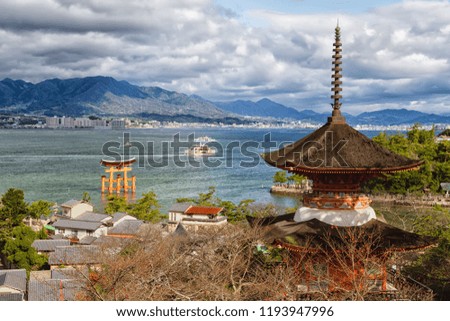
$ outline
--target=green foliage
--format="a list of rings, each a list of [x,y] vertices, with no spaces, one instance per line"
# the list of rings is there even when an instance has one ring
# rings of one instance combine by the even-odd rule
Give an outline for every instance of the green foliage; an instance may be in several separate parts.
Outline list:
[[[251,212],[249,208],[249,205],[254,202],[254,201],[250,199],[240,201],[237,205],[230,201],[220,201],[217,206],[219,207],[223,207],[224,208],[222,214],[227,217],[227,220],[232,223],[235,223],[246,220],[246,216],[251,215]]]
[[[144,194],[143,194],[141,198],[136,201],[136,203],[128,203],[124,197],[116,196],[112,195],[108,196],[108,202],[104,209],[105,213],[109,214],[113,214],[117,212],[126,212],[131,215],[139,219],[155,223],[166,217],[160,213],[160,206],[155,193],[153,192],[149,192]]]
[[[430,287],[443,299],[449,300],[448,294],[443,293],[450,291],[450,228],[450,210],[435,205],[434,210],[416,218],[414,224],[414,231],[420,234],[431,236],[438,238],[439,242],[437,247],[432,248],[428,250],[409,266],[405,267],[405,272],[414,278],[426,284]],[[446,298],[442,297],[447,294]]]
[[[48,237],[48,235],[45,228],[43,228],[39,230],[36,235],[37,235],[37,239],[47,239]]]
[[[38,269],[46,263],[47,259],[43,256],[37,254],[36,250],[31,246],[32,242],[36,239],[38,235],[30,228],[23,225],[14,227],[11,234],[11,238],[7,240],[3,250],[3,252],[7,257],[8,261],[9,261],[19,268],[23,268],[29,271]]]
[[[227,216],[228,221],[232,223],[239,222],[245,220],[246,216],[252,214],[248,206],[255,201],[250,199],[242,200],[238,205],[230,201],[226,201],[219,198],[215,195],[216,190],[214,186],[210,186],[207,193],[199,193],[199,197],[187,198],[178,198],[176,201],[179,203],[190,203],[201,206],[208,206],[223,207],[222,215]]]
[[[13,188],[10,188],[1,198],[2,207],[0,209],[0,220],[9,222],[11,226],[15,226],[19,225],[22,221],[28,214],[28,206],[24,199],[24,194],[22,190]]]
[[[82,202],[89,203],[91,201],[91,197],[89,193],[85,191],[82,196]]]
[[[117,212],[127,212],[128,210],[128,204],[125,198],[123,197],[113,195],[109,195],[107,198],[107,204],[104,209],[105,213],[109,214],[113,214]]]
[[[389,135],[382,133],[372,139],[377,143],[394,152],[407,157],[415,159],[422,159],[424,163],[419,170],[415,171],[402,172],[389,175],[369,181],[366,185],[367,190],[374,192],[387,192],[399,194],[409,194],[407,193],[419,194],[428,191],[436,193],[440,192],[440,182],[450,182],[450,142],[435,142],[434,129],[430,130],[422,130],[417,124],[405,135],[401,134]]]
[[[53,205],[52,203],[44,200],[37,200],[39,201],[32,202],[28,207],[28,215],[33,218],[36,219],[40,218],[41,216],[42,215],[46,217],[50,216],[51,212],[51,208]]]
[[[46,201],[40,200],[29,205],[25,202],[23,190],[11,188],[1,197],[0,216],[0,252],[6,255],[8,260],[17,266],[25,268],[29,270],[33,268],[38,268],[45,264],[45,259],[40,258],[31,246],[31,244],[35,238],[46,238],[46,231],[41,231],[37,234],[23,224],[23,220],[28,217],[34,218],[38,218],[42,215],[48,216],[51,212],[50,208],[52,204]]]
[[[160,206],[156,197],[155,193],[151,191],[142,195],[142,197],[134,204],[129,204],[129,214],[139,219],[147,221],[154,223],[159,221],[166,216],[160,214]]]
[[[302,175],[297,174],[293,174],[289,176],[288,175],[287,179],[289,182],[293,182],[296,185],[301,185],[303,181],[307,179],[307,177]]]
[[[287,176],[285,171],[279,171],[274,174],[273,181],[275,183],[283,184],[287,182],[288,180]]]
[[[425,215],[421,215],[416,218],[413,224],[415,232],[419,234],[431,236],[436,237],[440,239],[445,239],[450,242],[450,210],[446,209],[438,205],[433,207],[433,211],[428,211]]]

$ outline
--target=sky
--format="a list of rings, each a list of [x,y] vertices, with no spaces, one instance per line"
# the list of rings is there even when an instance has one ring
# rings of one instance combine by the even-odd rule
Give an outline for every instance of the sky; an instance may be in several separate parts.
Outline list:
[[[334,29],[338,20],[342,31],[343,53],[343,111],[355,114],[387,108],[404,108],[428,112],[450,114],[450,0],[405,1],[383,0],[374,1],[346,0],[327,1],[323,0],[81,0],[1,0],[0,5],[0,78],[21,79],[35,83],[51,78],[69,78],[102,75],[144,86],[156,86],[188,94],[196,94],[213,101],[252,100],[267,98],[297,109],[311,109],[322,113],[331,109],[331,60]]]

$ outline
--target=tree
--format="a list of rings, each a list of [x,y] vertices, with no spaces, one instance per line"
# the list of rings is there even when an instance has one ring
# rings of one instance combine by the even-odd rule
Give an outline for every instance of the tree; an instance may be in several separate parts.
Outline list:
[[[10,188],[1,198],[2,207],[0,209],[0,220],[9,222],[10,226],[15,226],[19,225],[22,221],[28,214],[28,206],[24,199],[24,193],[21,189]]]
[[[107,198],[107,204],[104,209],[105,213],[109,214],[113,214],[117,212],[127,212],[128,210],[128,205],[126,199],[123,197],[113,195],[109,195]]]
[[[53,205],[51,202],[43,200],[39,200],[31,203],[28,207],[28,214],[31,218],[35,219],[39,219],[42,216],[48,217],[51,213],[51,208]]]
[[[279,171],[275,173],[273,178],[273,182],[277,184],[283,184],[287,182],[288,180],[285,171]]]
[[[409,193],[420,194],[426,191],[439,192],[441,182],[450,181],[450,165],[448,161],[450,158],[450,142],[436,142],[434,138],[434,129],[430,130],[422,130],[417,124],[405,135],[401,134],[389,135],[382,133],[372,139],[391,151],[410,158],[421,159],[424,163],[419,170],[415,171],[401,172],[374,179],[367,182],[366,189],[372,192],[386,192],[400,194],[405,194]]]
[[[17,226],[12,229],[11,237],[7,240],[3,250],[3,253],[7,256],[7,260],[19,268],[23,268],[27,270],[27,271],[36,270],[43,266],[47,261],[45,257],[38,254],[34,248],[31,245],[37,237],[37,233],[34,232],[30,227],[26,226]]]
[[[236,223],[245,220],[247,216],[252,215],[251,211],[248,206],[254,202],[254,201],[250,199],[240,201],[237,205],[230,201],[219,201],[218,206],[223,208],[222,214],[227,217],[228,222],[232,223]]]
[[[293,260],[290,252],[270,245],[260,246],[265,234],[264,229],[241,224],[233,225],[229,224],[221,229],[220,237],[217,237],[217,231],[207,229],[183,236],[164,236],[159,228],[151,227],[142,231],[141,240],[126,244],[121,250],[119,255],[110,251],[103,251],[99,259],[103,268],[90,276],[86,275],[86,282],[79,296],[87,300],[142,300],[146,301],[207,300],[211,301],[262,300],[300,300],[298,286],[303,281],[298,274],[302,272],[298,264],[307,260],[305,252]],[[351,242],[353,234],[343,234],[345,244],[337,245],[331,251],[341,258],[334,260],[336,269],[349,278],[349,288],[334,292],[322,291],[321,299],[370,299],[367,281],[361,274],[355,275],[355,270],[348,263],[354,260],[363,260],[367,268],[372,268],[372,256],[375,246],[370,249],[358,246]],[[327,277],[322,270],[313,271],[317,277]],[[402,298],[411,299],[410,293],[401,290]],[[334,279],[324,279],[321,281],[336,282],[336,286],[341,283]],[[356,235],[366,242],[366,235]],[[350,251],[346,251],[349,242]]]
[[[89,203],[91,201],[91,197],[89,193],[85,191],[82,196],[82,202],[87,203]]]
[[[139,219],[147,221],[154,223],[159,221],[166,216],[160,214],[160,206],[155,193],[151,191],[142,195],[142,197],[136,203],[129,206],[130,210],[129,209],[129,214]]]
[[[293,182],[294,182],[295,185],[300,185],[304,182],[303,181],[307,179],[305,176],[297,174],[293,174],[287,177],[288,181]]]
[[[12,229],[17,226],[21,225],[23,220],[28,214],[28,208],[27,204],[24,200],[24,195],[23,191],[15,188],[11,188],[1,197],[0,218],[0,254],[3,254],[3,250],[5,245],[7,241],[11,236]],[[4,255],[1,255],[2,261],[6,263]]]
[[[404,270],[407,274],[425,284],[434,290],[440,300],[450,300],[450,228],[450,210],[437,206],[432,211],[428,211],[422,215],[419,215],[414,221],[414,231],[420,234],[439,238],[438,246],[430,249],[420,256],[413,262],[405,267]]]

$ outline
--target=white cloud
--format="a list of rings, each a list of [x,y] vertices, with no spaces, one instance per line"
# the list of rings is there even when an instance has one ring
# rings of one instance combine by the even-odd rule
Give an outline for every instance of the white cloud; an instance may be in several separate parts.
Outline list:
[[[103,1],[85,0],[74,2],[67,0],[2,0],[0,4],[0,78],[8,77],[36,82],[53,77],[65,78],[99,75],[111,76],[141,85],[158,85],[168,89],[197,94],[212,100],[255,99],[267,97],[294,107],[328,110],[330,100],[331,58],[334,27],[339,17],[342,30],[344,60],[344,107],[346,111],[357,112],[363,106],[370,109],[381,105],[414,108],[434,108],[445,111],[450,93],[450,70],[448,56],[450,49],[449,1],[408,1],[355,14],[294,14],[257,10],[247,14],[266,23],[262,26],[254,27],[243,24],[228,10],[215,6],[212,0],[159,0]]]

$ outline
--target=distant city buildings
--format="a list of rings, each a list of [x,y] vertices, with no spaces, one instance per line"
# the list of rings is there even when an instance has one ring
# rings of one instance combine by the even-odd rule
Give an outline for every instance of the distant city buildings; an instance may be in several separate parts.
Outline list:
[[[110,125],[107,119],[100,119],[80,118],[64,117],[66,116],[60,117],[55,116],[53,117],[46,117],[45,119],[46,127],[51,129],[62,128],[110,128]]]

